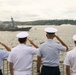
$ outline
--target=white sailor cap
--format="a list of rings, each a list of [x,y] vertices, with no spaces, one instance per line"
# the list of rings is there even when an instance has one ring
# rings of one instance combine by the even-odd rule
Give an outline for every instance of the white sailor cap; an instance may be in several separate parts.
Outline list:
[[[74,41],[76,41],[76,35],[74,35],[73,38]]]
[[[20,32],[15,36],[19,38],[24,38],[28,36],[28,33],[26,32]]]
[[[45,28],[44,30],[48,33],[53,33],[57,32],[57,29],[55,28],[50,27],[52,28]]]

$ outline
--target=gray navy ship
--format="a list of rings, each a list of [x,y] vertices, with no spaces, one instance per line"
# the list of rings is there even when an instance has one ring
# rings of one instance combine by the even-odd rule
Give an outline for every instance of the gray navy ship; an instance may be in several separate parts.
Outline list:
[[[0,23],[0,31],[28,31],[33,27],[23,27],[21,28],[17,27],[17,26],[14,21],[12,17],[11,16],[11,20],[10,24],[6,24],[6,25],[1,22]]]

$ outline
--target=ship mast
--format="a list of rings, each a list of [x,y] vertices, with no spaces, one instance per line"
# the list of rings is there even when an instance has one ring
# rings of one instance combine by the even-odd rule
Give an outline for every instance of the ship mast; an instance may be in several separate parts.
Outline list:
[[[13,26],[14,27],[15,27],[13,18],[11,16],[11,22]]]

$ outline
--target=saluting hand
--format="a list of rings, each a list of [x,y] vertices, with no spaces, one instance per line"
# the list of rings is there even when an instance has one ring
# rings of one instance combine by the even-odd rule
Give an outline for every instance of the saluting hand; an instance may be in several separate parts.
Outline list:
[[[59,37],[56,35],[55,36],[58,40]]]
[[[31,44],[33,44],[33,41],[30,39],[28,39]]]
[[[31,44],[36,48],[39,48],[32,40],[28,39]]]

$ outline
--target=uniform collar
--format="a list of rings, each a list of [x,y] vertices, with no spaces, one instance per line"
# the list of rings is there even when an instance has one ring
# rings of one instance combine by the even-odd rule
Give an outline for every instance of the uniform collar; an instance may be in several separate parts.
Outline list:
[[[22,44],[24,43],[20,44],[18,45],[20,46],[26,46],[26,44]]]
[[[47,39],[47,41],[52,41],[54,39]]]
[[[47,42],[54,42],[54,40],[52,39],[47,39]]]

